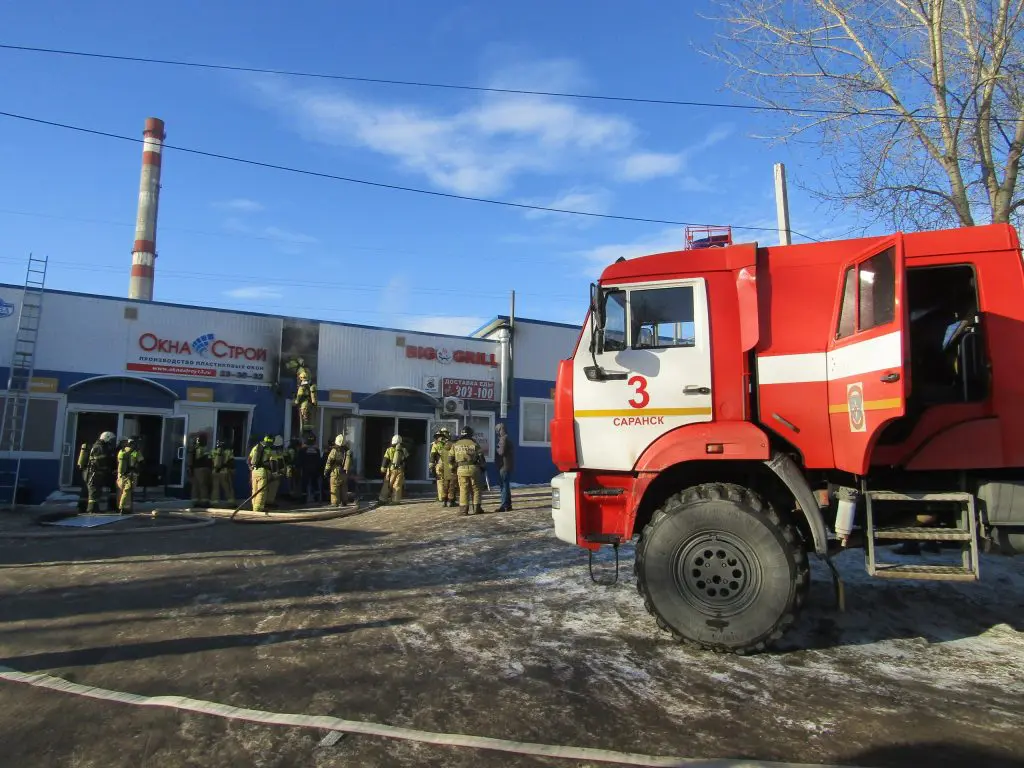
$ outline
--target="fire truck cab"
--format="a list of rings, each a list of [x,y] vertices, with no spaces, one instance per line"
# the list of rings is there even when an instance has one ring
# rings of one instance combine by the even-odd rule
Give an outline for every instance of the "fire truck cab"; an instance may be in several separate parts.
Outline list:
[[[638,536],[634,569],[639,592],[660,626],[681,639],[712,649],[745,653],[766,649],[794,623],[808,593],[810,552],[825,561],[846,548],[864,547],[868,572],[881,578],[969,580],[979,579],[979,549],[1011,554],[1024,548],[1024,275],[1017,233],[1009,224],[788,246],[730,245],[657,254],[611,264],[591,289],[591,305],[573,356],[559,365],[551,430],[553,459],[561,473],[553,481],[552,517],[558,539],[592,550]],[[886,546],[900,542],[924,552],[886,563]]]

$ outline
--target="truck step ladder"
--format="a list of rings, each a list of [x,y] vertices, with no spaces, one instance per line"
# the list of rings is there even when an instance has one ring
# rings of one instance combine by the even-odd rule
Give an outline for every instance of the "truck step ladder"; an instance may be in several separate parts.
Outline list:
[[[0,507],[12,510],[16,507],[21,477],[22,464],[21,453],[23,449],[36,356],[35,352],[41,318],[48,257],[36,258],[30,253],[16,333],[10,362],[8,383],[0,425],[0,472]]]
[[[931,493],[927,492],[918,493],[883,491],[866,491],[867,553],[867,568],[869,575],[881,578],[900,579],[955,581],[975,581],[980,578],[975,496],[962,492]],[[909,527],[879,528],[875,526],[874,505],[879,502],[897,502],[901,503],[926,502],[958,503],[961,508],[959,525],[955,528],[943,527]],[[895,541],[942,542],[956,541],[961,543],[961,566],[877,562],[876,547],[883,543]]]

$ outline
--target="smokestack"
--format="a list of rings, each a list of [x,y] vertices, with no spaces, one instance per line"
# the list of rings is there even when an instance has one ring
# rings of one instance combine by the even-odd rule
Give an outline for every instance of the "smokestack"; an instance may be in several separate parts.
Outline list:
[[[128,298],[152,301],[156,250],[156,231],[160,182],[162,149],[165,136],[163,121],[157,118],[147,118],[144,131],[143,156],[136,227]]]

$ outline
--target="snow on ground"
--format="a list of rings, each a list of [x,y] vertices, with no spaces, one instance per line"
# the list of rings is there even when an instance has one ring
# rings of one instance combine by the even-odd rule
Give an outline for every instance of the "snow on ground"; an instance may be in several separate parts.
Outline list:
[[[621,546],[619,582],[611,587],[590,582],[586,552],[554,539],[546,488],[517,489],[514,512],[463,517],[430,501],[416,501],[344,519],[282,526],[217,526],[139,543],[103,541],[11,545],[0,555],[16,565],[0,567],[0,584],[10,596],[7,641],[0,634],[0,652],[17,669],[71,668],[92,685],[195,696],[286,711],[316,712],[429,729],[652,753],[860,763],[858,748],[923,742],[990,743],[1024,756],[1018,716],[1024,709],[1024,559],[983,557],[981,583],[893,582],[867,578],[860,550],[837,558],[847,589],[847,613],[836,613],[829,572],[816,563],[808,606],[777,652],[747,657],[713,654],[677,644],[655,626],[634,586],[632,544]],[[304,746],[247,726],[221,731],[189,721],[191,749],[285,750],[290,760],[310,763]],[[316,765],[419,765],[425,753],[415,745],[350,740],[339,761],[318,750]],[[436,765],[519,765],[499,756],[446,752]],[[595,556],[595,574],[604,582],[614,575],[611,549]],[[66,648],[103,649],[103,664],[82,661]],[[920,765],[964,764],[941,750]],[[169,752],[161,758],[168,767],[187,763]],[[43,608],[58,595],[62,610]]]

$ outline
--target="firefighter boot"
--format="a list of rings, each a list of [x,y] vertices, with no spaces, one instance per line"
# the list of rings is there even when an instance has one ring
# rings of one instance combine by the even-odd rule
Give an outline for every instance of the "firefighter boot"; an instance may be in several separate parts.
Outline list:
[[[470,508],[467,506],[462,506],[464,507],[460,507],[460,509],[459,514],[463,516],[467,516],[471,514],[470,512]]]

